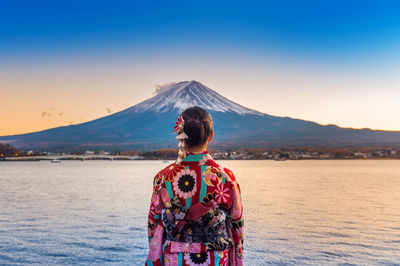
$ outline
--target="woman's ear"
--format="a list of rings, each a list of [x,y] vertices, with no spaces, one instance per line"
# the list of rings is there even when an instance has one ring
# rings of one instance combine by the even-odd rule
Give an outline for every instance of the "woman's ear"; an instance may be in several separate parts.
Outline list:
[[[210,143],[212,141],[214,133],[212,130],[211,133],[208,139],[208,143]]]

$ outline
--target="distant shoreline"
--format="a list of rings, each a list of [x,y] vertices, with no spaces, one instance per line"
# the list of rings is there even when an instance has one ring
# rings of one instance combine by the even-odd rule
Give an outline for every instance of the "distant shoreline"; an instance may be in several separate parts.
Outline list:
[[[365,147],[363,148],[320,148],[266,149],[244,148],[224,150],[219,150],[210,148],[209,152],[215,160],[273,160],[277,161],[294,160],[349,160],[354,159],[359,160],[388,159],[400,159],[400,147],[385,148],[381,147],[369,148]],[[79,152],[60,152],[38,151],[19,151],[14,149],[0,153],[0,161],[12,161],[16,160],[21,161],[52,160],[151,160],[176,160],[178,151],[175,149],[162,149],[150,151],[120,151],[90,150]],[[10,150],[12,147],[5,146]]]
[[[87,158],[83,159],[73,158],[65,158],[53,157],[45,158],[23,157],[11,157],[0,160],[0,162],[32,162],[47,161],[51,162],[52,160],[57,159],[61,161],[166,161],[171,162],[175,159],[161,159],[157,158],[151,159],[152,158],[138,159],[131,159],[123,157],[119,158],[120,157],[108,158]],[[215,160],[222,161],[275,161],[279,162],[286,161],[328,161],[351,160],[399,160],[399,158],[386,157],[388,158],[318,158],[296,159],[286,159],[282,160],[253,158],[254,159],[239,159],[241,158],[231,159],[227,158],[217,159]]]

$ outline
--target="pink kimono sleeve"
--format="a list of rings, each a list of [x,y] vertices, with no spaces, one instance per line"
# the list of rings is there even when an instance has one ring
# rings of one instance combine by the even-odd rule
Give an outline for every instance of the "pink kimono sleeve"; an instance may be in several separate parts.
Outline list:
[[[231,184],[231,204],[228,210],[228,218],[230,220],[232,227],[232,235],[234,244],[235,254],[235,259],[236,265],[243,265],[243,251],[244,229],[243,206],[242,202],[241,193],[240,187],[235,178],[233,174],[229,169],[225,169],[228,176],[229,176]]]
[[[149,250],[145,266],[146,265],[161,265],[162,257],[162,249],[163,241],[164,229],[161,222],[161,213],[164,206],[161,195],[161,191],[163,186],[162,177],[158,173],[154,180],[153,185],[153,191],[149,210],[148,219],[148,230],[149,246]]]

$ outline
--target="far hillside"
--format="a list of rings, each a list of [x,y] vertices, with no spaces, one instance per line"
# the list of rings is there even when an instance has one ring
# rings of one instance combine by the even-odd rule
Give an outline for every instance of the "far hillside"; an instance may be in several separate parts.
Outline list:
[[[15,156],[19,154],[23,153],[16,148],[8,144],[6,144],[0,143],[0,157],[9,156]]]
[[[146,151],[165,149],[174,149],[177,145],[173,130],[177,118],[184,109],[193,106],[200,106],[209,111],[213,119],[215,135],[212,144],[212,148],[222,150],[244,148],[305,148],[310,147],[325,148],[329,147],[344,148],[383,147],[387,148],[400,146],[400,131],[389,131],[365,129],[342,128],[335,125],[322,125],[314,122],[286,117],[272,116],[243,106],[230,100],[197,81],[192,80],[171,84],[158,91],[153,97],[126,109],[91,121],[75,125],[63,126],[41,131],[18,135],[0,136],[0,142],[9,143],[22,150],[57,152],[83,152],[89,149],[95,151],[106,150],[110,152],[135,150]]]

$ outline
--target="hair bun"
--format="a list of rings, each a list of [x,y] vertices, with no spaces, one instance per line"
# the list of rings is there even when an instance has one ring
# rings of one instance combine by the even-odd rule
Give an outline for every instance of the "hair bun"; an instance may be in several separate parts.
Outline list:
[[[202,108],[196,106],[187,109],[182,112],[182,116],[185,122],[184,127],[184,132],[188,137],[185,141],[185,145],[191,147],[196,146],[200,146],[206,143],[213,130],[212,127],[212,120],[211,116],[207,111]]]

